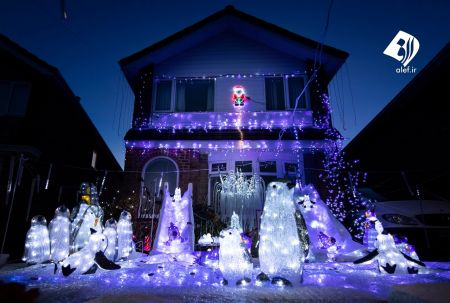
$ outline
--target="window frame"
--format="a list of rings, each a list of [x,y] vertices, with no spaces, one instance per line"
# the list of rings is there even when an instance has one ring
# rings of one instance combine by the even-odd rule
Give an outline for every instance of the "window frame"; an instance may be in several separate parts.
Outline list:
[[[154,81],[153,80],[152,105],[152,112],[157,113],[167,113],[174,112],[175,106],[175,93],[174,95],[175,90],[176,80],[170,79],[159,79]],[[157,99],[156,101],[157,96],[158,84],[161,81],[171,81],[171,87],[170,91],[171,95],[170,102],[170,106],[169,110],[156,110],[156,105]]]
[[[4,113],[0,112],[0,117],[25,117],[31,97],[32,91],[32,83],[28,81],[18,81],[0,80],[1,83],[6,83],[9,87],[9,92],[8,96],[6,100],[6,109]],[[25,85],[27,88],[27,97],[25,101],[23,100],[20,100],[25,102],[25,104],[23,112],[19,113],[15,112],[12,112],[12,100],[16,86],[20,86],[18,85]]]
[[[305,86],[307,83],[307,79],[308,81],[307,75],[303,74],[298,74],[300,75],[290,76],[265,76],[264,79],[264,94],[267,94],[266,93],[266,79],[273,78],[282,78],[283,83],[284,103],[284,109],[267,109],[267,96],[265,95],[265,102],[266,106],[265,110],[270,112],[277,111],[282,111],[291,110],[291,112],[294,108],[290,106],[289,83],[289,79],[292,78],[303,78],[304,84]],[[309,89],[305,89],[305,98],[306,106],[307,107],[303,108],[300,107],[295,110],[310,110],[311,108],[310,100]]]

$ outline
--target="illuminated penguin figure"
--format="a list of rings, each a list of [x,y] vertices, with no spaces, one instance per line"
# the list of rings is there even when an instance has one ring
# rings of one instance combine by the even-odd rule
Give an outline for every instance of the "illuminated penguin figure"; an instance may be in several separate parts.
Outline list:
[[[244,286],[251,282],[253,266],[251,262],[251,257],[245,246],[245,243],[242,237],[243,232],[239,222],[239,218],[237,214],[233,213],[230,227],[220,232],[219,243],[220,243],[219,256],[219,267],[224,279],[224,284],[236,285],[240,285]]]
[[[268,282],[270,277],[272,284],[280,286],[290,285],[302,282],[302,272],[304,260],[304,247],[300,242],[295,215],[296,209],[293,198],[294,188],[288,189],[287,184],[280,182],[271,182],[267,187],[266,194],[266,198],[261,221],[259,248],[259,256],[261,273],[257,277],[257,283]]]
[[[106,236],[91,228],[91,234],[88,243],[84,248],[65,259],[62,264],[62,273],[64,276],[68,276],[75,272],[77,274],[92,274],[96,272],[99,267],[106,270],[113,270],[120,269],[120,266],[107,259],[104,254],[104,252],[108,246],[108,242]]]
[[[70,252],[70,222],[69,218],[70,214],[69,210],[64,205],[57,208],[55,212],[55,217],[51,221],[49,225],[50,243],[50,258],[55,264],[67,258]]]
[[[106,237],[108,241],[108,243],[107,247],[105,251],[105,255],[109,260],[114,261],[117,259],[118,252],[117,241],[117,222],[112,218],[108,220],[107,219],[103,233]]]
[[[50,256],[50,244],[49,233],[47,227],[47,222],[44,216],[39,215],[32,218],[31,222],[31,226],[26,235],[24,255],[22,260],[29,264],[37,264],[45,262],[49,260]]]
[[[117,225],[117,243],[118,251],[117,260],[126,259],[130,255],[133,250],[132,229],[131,214],[124,210],[121,213],[120,218]]]
[[[354,261],[355,265],[373,260],[378,262],[379,271],[382,273],[393,274],[417,274],[425,265],[422,261],[416,260],[400,251],[396,246],[393,236],[390,234],[386,234],[380,221],[375,221],[375,228],[378,233],[375,243],[374,242],[375,249],[363,258]]]
[[[71,252],[75,252],[81,249],[88,244],[90,236],[90,230],[91,228],[100,233],[103,231],[102,223],[103,211],[99,205],[97,190],[94,184],[82,183],[80,187],[81,201],[79,205],[72,211],[73,219],[71,226]]]

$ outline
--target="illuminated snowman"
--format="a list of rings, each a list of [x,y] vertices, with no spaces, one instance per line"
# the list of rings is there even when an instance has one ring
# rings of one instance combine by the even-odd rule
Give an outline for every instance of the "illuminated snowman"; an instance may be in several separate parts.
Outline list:
[[[36,264],[45,262],[49,260],[50,256],[50,246],[49,233],[47,227],[47,222],[44,216],[36,216],[32,218],[30,230],[26,234],[24,257],[21,259],[29,264]]]

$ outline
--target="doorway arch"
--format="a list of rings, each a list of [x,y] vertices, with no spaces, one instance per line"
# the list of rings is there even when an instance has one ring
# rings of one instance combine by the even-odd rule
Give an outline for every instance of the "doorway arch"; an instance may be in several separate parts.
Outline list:
[[[172,159],[168,157],[164,156],[159,156],[149,160],[144,166],[142,171],[142,175],[143,187],[145,186],[150,194],[158,194],[158,191],[163,189],[164,183],[168,181],[169,187],[169,192],[173,195],[175,190],[179,183],[179,169],[177,163]]]

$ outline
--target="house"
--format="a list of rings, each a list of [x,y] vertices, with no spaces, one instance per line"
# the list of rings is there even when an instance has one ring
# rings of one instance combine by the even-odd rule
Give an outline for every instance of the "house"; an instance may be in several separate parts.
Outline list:
[[[106,171],[123,171],[120,166],[81,105],[80,100],[72,91],[56,68],[43,61],[3,35],[0,35],[0,174],[1,228],[2,252],[8,253],[14,258],[21,258],[25,236],[32,217],[38,214],[45,216],[48,222],[52,219],[56,208],[62,204],[72,208],[77,202],[77,193],[81,182],[96,182],[103,177]]]
[[[417,246],[424,256],[442,260],[449,257],[450,249],[450,214],[441,207],[427,207],[424,215],[419,215],[425,210],[423,204],[430,200],[450,201],[450,163],[447,158],[450,153],[450,92],[447,88],[450,81],[450,43],[447,43],[438,53],[386,106],[344,149],[346,157],[359,160],[359,168],[368,173],[365,189],[369,195],[375,196],[373,192],[380,194],[388,200],[407,200],[412,206],[404,211],[412,215],[413,220],[419,220],[423,225],[419,227],[414,225],[404,228],[398,227],[396,232],[407,236],[409,240]],[[416,203],[410,200],[419,200],[420,208],[415,210]]]
[[[361,169],[368,172],[367,185],[377,192],[390,199],[407,199],[416,196],[417,190],[423,194],[422,198],[441,199],[450,200],[450,192],[448,185],[450,181],[450,163],[446,160],[450,152],[450,122],[448,118],[450,114],[450,92],[445,88],[450,79],[450,43],[448,43],[387,105],[343,150],[348,158],[359,159]]]
[[[125,136],[126,149],[125,170],[141,172],[139,188],[151,194],[158,193],[162,182],[168,182],[172,193],[177,186],[185,191],[189,182],[193,183],[195,208],[200,209],[208,207],[218,210],[215,194],[216,185],[220,182],[220,177],[230,171],[240,172],[247,177],[256,173],[262,178],[265,185],[278,178],[300,179],[304,183],[316,182],[324,150],[333,145],[340,135],[331,124],[327,90],[327,85],[348,57],[346,52],[319,43],[242,12],[228,5],[222,10],[150,46],[118,61],[135,97],[132,127]],[[148,217],[148,207],[144,207],[142,198],[137,217]]]

